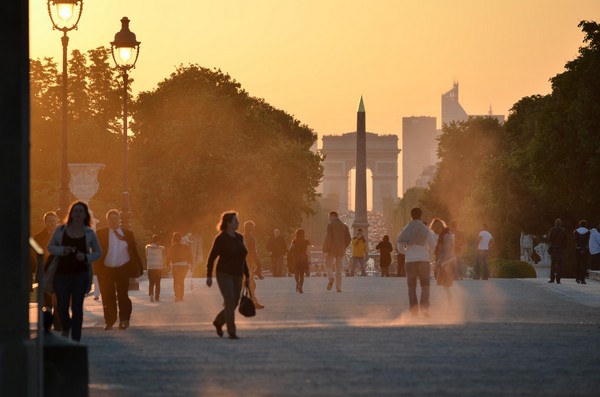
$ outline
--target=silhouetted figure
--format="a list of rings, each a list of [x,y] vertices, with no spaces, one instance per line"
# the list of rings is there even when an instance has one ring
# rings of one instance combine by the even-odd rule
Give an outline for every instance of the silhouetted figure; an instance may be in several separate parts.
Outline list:
[[[191,270],[192,260],[192,254],[190,246],[187,244],[182,243],[182,235],[176,231],[172,236],[171,246],[170,247],[167,256],[167,265],[172,268],[173,280],[173,287],[175,298],[174,297],[175,302],[180,302],[184,300],[185,278],[189,270]]]
[[[435,247],[434,235],[428,227],[421,221],[422,212],[420,208],[415,207],[411,211],[411,220],[400,233],[397,239],[397,251],[405,253],[406,257],[405,265],[408,289],[409,301],[411,314],[416,316],[420,310],[423,315],[428,317],[430,304],[429,300],[430,288],[430,251],[433,251]],[[416,294],[417,278],[419,279],[421,288],[421,296],[419,301]]]
[[[148,293],[150,297],[151,302],[160,302],[161,282],[162,276],[165,265],[165,247],[159,244],[159,235],[153,235],[151,239],[151,244],[146,245],[145,248],[146,260],[148,273],[149,287]]]
[[[376,248],[380,253],[380,266],[383,277],[389,277],[389,270],[391,263],[391,255],[393,248],[389,240],[389,236],[384,234],[382,241],[377,244]]]
[[[244,223],[244,242],[248,251],[246,260],[248,265],[249,271],[251,275],[256,274],[257,270],[258,269],[262,268],[257,249],[256,239],[254,238],[255,223],[250,220]],[[256,283],[253,276],[249,278],[249,288],[252,299],[256,309],[260,309],[264,308],[264,305],[260,304],[256,296]]]
[[[93,272],[92,263],[100,258],[102,254],[100,246],[95,233],[90,227],[90,213],[87,205],[82,202],[75,202],[70,206],[65,224],[56,229],[48,245],[48,252],[60,258],[53,280],[53,285],[57,300],[57,306],[62,328],[62,335],[66,337],[70,335],[73,340],[80,341],[82,332],[83,314],[83,303],[85,296],[91,289]],[[71,309],[72,317],[68,314]]]
[[[223,213],[218,228],[219,232],[214,241],[207,261],[207,286],[211,288],[214,262],[218,257],[216,272],[217,283],[224,300],[224,309],[218,314],[213,322],[218,336],[223,337],[222,327],[226,324],[230,339],[239,339],[236,332],[235,317],[235,310],[239,302],[241,293],[243,276],[246,276],[246,286],[248,287],[250,276],[246,260],[247,252],[243,236],[236,232],[239,225],[237,213],[232,211]]]
[[[49,211],[44,214],[43,219],[45,228],[33,236],[33,238],[44,251],[44,264],[50,255],[47,246],[58,224],[58,215],[53,211]],[[55,331],[63,331],[60,322],[60,318],[57,313],[57,309],[56,294],[44,291],[43,296],[43,304],[53,321],[53,327]],[[31,266],[32,274],[37,271],[37,258],[34,251],[32,250]],[[36,275],[37,280],[41,279],[41,275]]]
[[[290,245],[288,256],[292,256],[292,268],[294,273],[296,284],[296,292],[303,293],[303,286],[305,273],[309,266],[309,261],[307,252],[310,242],[305,239],[305,233],[304,229],[297,229]]]
[[[339,219],[336,211],[329,212],[329,222],[327,226],[327,230],[323,248],[328,279],[327,290],[331,290],[335,281],[337,293],[342,291],[342,265],[345,252],[351,241],[351,238],[348,226]],[[335,269],[335,277],[332,275]]]
[[[123,330],[129,328],[132,309],[132,304],[128,294],[130,277],[138,277],[143,273],[141,260],[136,248],[136,243],[133,232],[121,227],[121,217],[119,211],[111,208],[106,215],[108,227],[97,230],[98,239],[103,253],[95,268],[99,283],[103,306],[105,325],[105,330],[112,330],[115,323],[119,318],[119,328]]]
[[[566,231],[562,226],[562,221],[556,218],[554,227],[551,228],[548,234],[548,241],[550,245],[549,251],[551,256],[551,270],[549,283],[554,283],[555,279],[557,284],[561,284],[561,271],[563,260],[564,251],[567,243],[567,236]]]
[[[455,273],[456,260],[455,247],[455,240],[454,236],[444,221],[438,218],[434,218],[431,223],[430,227],[433,232],[438,236],[436,245],[434,251],[434,272],[437,284],[444,287],[448,302],[451,303],[452,299],[450,288],[453,284]]]
[[[587,266],[589,254],[589,248],[590,232],[587,228],[587,221],[582,219],[579,223],[579,227],[575,230],[573,234],[575,242],[576,256],[576,282],[582,284],[587,284],[585,279],[587,272]]]
[[[590,234],[589,247],[591,259],[591,270],[600,270],[600,224],[590,230]]]
[[[489,276],[489,252],[493,238],[491,234],[487,229],[487,225],[483,224],[480,232],[478,237],[478,241],[476,262],[474,279],[479,280],[477,279],[487,280]]]
[[[271,258],[271,268],[273,277],[283,277],[283,269],[284,257],[287,251],[286,243],[284,239],[281,235],[280,229],[274,229],[272,237],[268,240],[266,248]]]

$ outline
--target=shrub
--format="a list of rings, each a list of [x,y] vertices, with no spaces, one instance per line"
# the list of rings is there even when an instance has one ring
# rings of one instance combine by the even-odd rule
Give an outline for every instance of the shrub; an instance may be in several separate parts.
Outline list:
[[[519,260],[499,259],[494,259],[489,261],[490,275],[494,278],[535,278],[537,277],[535,269],[528,263]]]

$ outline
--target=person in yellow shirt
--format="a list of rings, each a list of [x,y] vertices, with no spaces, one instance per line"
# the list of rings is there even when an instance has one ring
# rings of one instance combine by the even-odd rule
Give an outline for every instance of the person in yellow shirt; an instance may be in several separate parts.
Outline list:
[[[356,234],[352,240],[352,262],[350,270],[350,276],[354,276],[356,264],[359,264],[361,272],[361,276],[366,276],[366,271],[367,244],[363,234],[362,229],[358,229]]]

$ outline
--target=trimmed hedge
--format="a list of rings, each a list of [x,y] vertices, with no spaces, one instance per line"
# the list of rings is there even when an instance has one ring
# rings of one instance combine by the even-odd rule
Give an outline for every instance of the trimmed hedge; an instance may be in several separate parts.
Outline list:
[[[489,263],[490,276],[494,278],[536,278],[537,276],[535,269],[528,263],[519,260],[499,259],[492,259]]]

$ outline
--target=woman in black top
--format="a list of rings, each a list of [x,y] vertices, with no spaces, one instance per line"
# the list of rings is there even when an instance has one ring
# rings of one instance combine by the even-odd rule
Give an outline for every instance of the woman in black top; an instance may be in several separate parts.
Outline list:
[[[309,267],[308,255],[307,254],[307,249],[311,242],[305,239],[305,231],[302,229],[298,229],[295,234],[295,236],[290,245],[288,255],[292,255],[292,260],[296,283],[296,292],[303,293],[304,274]]]
[[[92,274],[91,264],[101,257],[101,250],[94,231],[90,227],[91,217],[87,205],[81,201],[72,204],[65,224],[56,229],[48,245],[48,251],[58,258],[58,264],[53,280],[53,285],[57,299],[57,310],[62,326],[62,335],[68,337],[70,332],[72,340],[80,341],[83,321],[83,301],[86,294],[91,290]],[[71,307],[72,319],[69,315],[69,305]]]
[[[242,284],[242,276],[246,275],[246,286],[248,288],[249,272],[246,260],[247,250],[245,246],[243,236],[236,232],[239,223],[236,212],[223,212],[218,228],[221,232],[214,240],[207,262],[207,286],[211,288],[214,262],[218,258],[216,273],[217,283],[224,300],[225,307],[216,317],[213,323],[219,336],[223,336],[222,326],[226,324],[230,339],[239,339],[236,334],[235,317],[235,311],[240,299]]]
[[[389,268],[391,264],[391,252],[393,251],[393,247],[389,241],[389,235],[384,235],[382,241],[377,244],[376,249],[380,251],[380,266],[383,277],[389,277]]]

